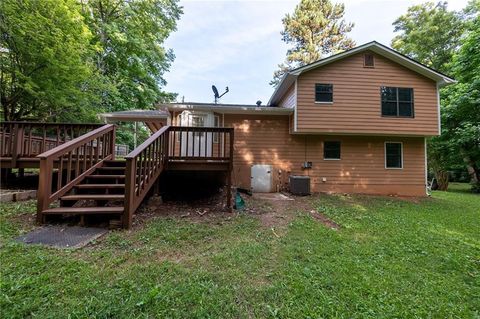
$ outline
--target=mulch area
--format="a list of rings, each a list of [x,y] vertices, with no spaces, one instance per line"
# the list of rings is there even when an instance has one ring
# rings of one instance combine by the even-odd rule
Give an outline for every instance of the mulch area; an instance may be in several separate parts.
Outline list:
[[[275,229],[285,228],[295,217],[299,212],[310,213],[313,218],[328,227],[334,229],[340,229],[340,225],[331,220],[326,216],[313,210],[312,196],[294,196],[286,194],[291,200],[260,197],[241,194],[245,202],[245,207],[241,210],[232,210],[232,213],[227,209],[225,199],[225,189],[221,189],[217,194],[199,199],[186,201],[172,200],[162,201],[162,197],[152,197],[138,209],[133,221],[133,229],[138,228],[153,218],[159,217],[178,218],[196,222],[218,223],[222,220],[232,218],[240,214],[247,214],[257,217],[263,227]]]

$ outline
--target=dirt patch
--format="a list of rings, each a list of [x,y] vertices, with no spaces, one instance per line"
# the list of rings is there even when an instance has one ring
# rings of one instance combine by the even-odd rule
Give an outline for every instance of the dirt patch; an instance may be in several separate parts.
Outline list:
[[[36,217],[34,214],[28,213],[21,213],[23,214],[18,214],[11,217],[10,220],[16,223],[22,224],[23,228],[31,228],[35,227]]]
[[[297,215],[299,211],[308,211],[312,208],[311,197],[292,196],[288,194],[254,194],[254,196],[248,197],[249,196],[244,196],[246,203],[246,211],[258,217],[262,226],[272,228],[275,234],[275,226],[279,229],[283,228],[289,224]]]
[[[225,190],[221,189],[219,192],[211,196],[196,200],[182,201],[174,200],[162,201],[161,197],[153,197],[140,207],[134,215],[133,224],[133,229],[140,228],[149,220],[156,217],[164,217],[185,219],[196,222],[217,222],[221,219],[230,218],[237,215],[237,211],[230,212],[226,205],[226,197]]]
[[[325,226],[336,230],[340,229],[340,225],[336,223],[325,215],[317,211],[313,210],[311,210],[310,213],[311,216],[315,219],[319,221],[325,225]]]

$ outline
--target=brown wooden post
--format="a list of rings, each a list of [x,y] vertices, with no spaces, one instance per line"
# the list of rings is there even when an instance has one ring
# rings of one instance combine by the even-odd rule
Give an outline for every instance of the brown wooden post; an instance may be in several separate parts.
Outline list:
[[[172,131],[169,129],[168,128],[164,137],[164,148],[162,151],[164,155],[163,162],[164,170],[168,165],[169,158],[170,152],[170,147],[169,149],[170,141],[170,135],[173,135],[173,139],[175,139],[175,133],[172,134]],[[173,154],[175,152],[174,148],[173,150]]]
[[[125,183],[125,200],[124,211],[122,221],[123,228],[127,229],[131,227],[132,223],[134,206],[135,194],[136,182],[135,184],[136,178],[136,159],[126,159]]]
[[[111,148],[112,160],[115,160],[115,148],[116,130],[116,126],[113,126],[113,129],[111,135],[111,141],[110,139],[111,144]]]
[[[234,129],[232,128],[229,133],[229,145],[230,148],[229,153],[229,168],[227,176],[228,180],[227,181],[227,188],[228,186],[227,193],[227,207],[231,213],[232,207],[231,203],[232,199],[231,188],[231,174],[233,167],[233,158],[234,152],[233,154],[234,146]]]
[[[19,126],[19,124],[15,124],[14,127],[13,132],[13,139],[12,138],[12,133],[10,137],[13,141],[12,148],[11,153],[12,151],[11,157],[12,155],[12,167],[16,167],[16,163],[18,158],[21,154],[22,153],[23,135],[23,126]]]
[[[51,195],[52,173],[51,168],[53,167],[53,163],[52,159],[42,158],[40,161],[39,180],[37,194],[37,214],[36,219],[37,223],[44,223],[44,218],[43,211],[48,209],[49,203],[49,198]]]
[[[232,207],[231,202],[232,202],[231,181],[231,171],[230,169],[227,173],[227,210],[228,208],[229,212],[232,212]]]

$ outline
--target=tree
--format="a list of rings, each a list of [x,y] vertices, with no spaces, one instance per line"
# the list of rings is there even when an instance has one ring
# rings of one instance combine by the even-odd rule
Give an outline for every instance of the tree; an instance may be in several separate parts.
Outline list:
[[[354,47],[355,45],[354,41],[347,37],[347,33],[352,30],[354,24],[345,22],[344,17],[344,4],[333,4],[328,0],[301,0],[300,4],[297,5],[293,14],[287,14],[283,19],[284,30],[282,32],[282,41],[294,46],[287,51],[287,55],[285,63],[278,65],[279,69],[274,74],[274,79],[269,83],[274,86],[279,83],[283,75],[291,69],[311,63],[320,59],[324,56],[339,52]]]
[[[173,99],[175,95],[160,91],[166,83],[163,77],[164,73],[168,71],[170,65],[174,58],[173,52],[162,47],[164,40],[176,29],[176,22],[179,18],[182,11],[175,0],[82,0],[83,13],[90,28],[95,35],[93,43],[97,49],[95,59],[98,70],[106,78],[113,89],[102,95],[102,108],[111,111],[138,108],[142,109],[153,108],[155,103],[159,101],[167,101]]]
[[[468,34],[463,41],[462,45],[458,53],[454,58],[452,67],[458,83],[444,92],[445,96],[445,105],[443,109],[443,122],[444,126],[442,134],[450,145],[451,149],[462,158],[469,172],[473,186],[472,190],[480,193],[480,18],[477,17],[469,26]]]
[[[440,2],[436,5],[432,2],[428,2],[410,7],[405,15],[400,16],[393,24],[394,28],[394,32],[400,32],[400,34],[394,37],[391,44],[393,48],[426,65],[441,72],[447,72],[450,67],[449,65],[452,61],[453,56],[458,49],[465,25],[462,20],[462,14],[447,9],[447,2]]]
[[[457,79],[459,83],[445,88],[441,90],[441,110],[442,134],[431,139],[428,144],[428,160],[429,169],[433,171],[441,190],[448,190],[448,170],[459,165],[466,167],[470,174],[474,189],[480,189],[478,185],[480,160],[480,108],[479,77],[480,71],[479,22],[478,13],[480,9],[480,0],[472,0],[463,12],[454,12],[448,11],[446,2],[441,2],[435,5],[431,2],[409,8],[408,12],[393,23],[396,32],[402,32],[392,40],[392,47],[427,65],[432,67],[442,72],[447,72]]]
[[[79,108],[79,101],[84,101],[91,98],[88,89],[87,80],[94,77],[93,65],[86,60],[90,53],[90,43],[92,35],[84,23],[84,19],[79,12],[79,6],[75,0],[1,0],[0,5],[0,100],[4,120],[19,120],[35,118],[37,120],[58,119],[74,110],[78,118],[81,113],[90,114],[90,111]]]

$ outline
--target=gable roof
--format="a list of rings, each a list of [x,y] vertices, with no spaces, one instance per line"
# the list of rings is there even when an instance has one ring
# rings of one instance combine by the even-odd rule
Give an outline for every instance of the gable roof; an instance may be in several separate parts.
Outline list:
[[[292,70],[285,74],[277,86],[268,103],[268,105],[276,105],[287,91],[291,85],[295,82],[298,76],[303,73],[353,55],[363,51],[369,50],[395,62],[434,81],[436,82],[439,87],[442,87],[456,82],[454,79],[446,75],[416,61],[382,44],[375,41],[370,42],[342,52]]]

